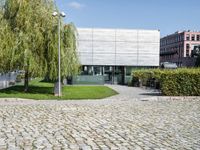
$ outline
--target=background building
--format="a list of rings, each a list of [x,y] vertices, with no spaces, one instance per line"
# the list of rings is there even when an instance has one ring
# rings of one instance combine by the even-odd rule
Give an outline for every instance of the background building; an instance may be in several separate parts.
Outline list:
[[[6,73],[4,74],[0,73],[0,89],[6,88],[11,86],[15,84],[16,78],[17,76],[17,72],[9,72],[11,73]]]
[[[116,83],[120,83],[122,84],[126,83],[126,76],[130,75],[132,69],[138,67],[159,67],[159,59],[160,37],[160,31],[156,30],[139,30],[117,29],[104,29],[82,28],[78,28],[78,51],[80,60],[82,67],[82,75],[90,75],[103,76],[106,82]]]
[[[176,63],[179,67],[183,66],[187,67],[194,66],[196,59],[191,57],[192,49],[193,51],[194,47],[200,45],[200,32],[188,31],[185,31],[181,32],[176,32],[173,34],[163,37],[160,41],[160,62],[171,62]]]

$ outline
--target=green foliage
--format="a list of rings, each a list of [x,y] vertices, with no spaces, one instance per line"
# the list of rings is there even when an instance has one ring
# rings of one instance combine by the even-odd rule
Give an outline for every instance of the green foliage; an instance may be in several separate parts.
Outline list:
[[[77,53],[77,40],[76,42],[77,34],[76,28],[73,23],[64,26],[63,37],[63,51],[64,53],[62,58],[62,62],[66,62],[67,63],[63,63],[62,69],[63,67],[63,72],[62,76],[65,77],[74,75],[78,74],[80,65],[79,64]]]
[[[190,69],[184,68],[182,69],[170,70],[150,69],[142,70],[134,72],[133,73],[133,78],[139,78],[142,82],[144,85],[149,79],[153,78],[160,82],[161,86],[161,91],[163,95],[172,96],[200,96],[200,69]]]
[[[19,69],[20,70],[25,70],[28,75],[24,78],[30,77],[34,77],[38,76],[43,77],[48,75],[48,79],[56,80],[58,75],[58,18],[52,17],[52,13],[56,10],[53,1],[54,0],[5,0],[5,5],[2,5],[4,9],[0,9],[0,72],[7,72]],[[65,26],[61,23],[61,74],[63,78],[70,75],[77,74],[79,67],[78,59],[76,51],[76,29],[74,25],[70,24]]]
[[[142,85],[146,86],[149,79],[156,79],[157,82],[159,82],[161,78],[161,76],[163,72],[163,70],[157,69],[140,69],[142,70],[137,70],[133,72],[132,73],[132,77],[133,85],[135,84],[139,85],[139,83],[136,83],[140,81]]]
[[[24,70],[28,70],[30,76],[42,76],[46,73],[47,69],[47,61],[45,56],[46,44],[47,44],[46,40],[48,40],[47,35],[51,36],[52,44],[55,39],[54,37],[48,33],[54,34],[53,35],[57,33],[52,32],[56,23],[56,20],[52,19],[51,14],[53,11],[53,3],[49,1],[48,3],[43,0],[38,0],[34,1],[26,0],[20,1],[22,0],[13,1],[15,0],[6,0],[5,6],[4,17],[3,19],[10,25],[11,31],[14,36],[15,37],[11,40],[15,43],[12,47],[12,52],[14,61],[8,61],[13,66],[5,71],[8,71],[16,69]],[[10,45],[9,43],[6,45]]]
[[[69,24],[64,26],[65,27],[62,30],[61,40],[62,38],[61,46],[61,74],[62,78],[67,78],[65,77],[70,76],[78,74],[79,70],[79,62],[77,54],[77,45],[76,41],[77,35],[76,27],[71,23]],[[45,45],[49,46],[49,50],[50,49],[48,52],[48,46],[46,49],[46,56],[47,62],[50,62],[47,65],[47,71],[45,79],[45,81],[55,81],[57,78],[58,74],[57,70],[58,66],[58,50],[57,45],[58,37],[52,37],[57,41],[52,44],[51,41],[51,37],[48,41],[50,42]],[[58,29],[56,27],[56,33]]]

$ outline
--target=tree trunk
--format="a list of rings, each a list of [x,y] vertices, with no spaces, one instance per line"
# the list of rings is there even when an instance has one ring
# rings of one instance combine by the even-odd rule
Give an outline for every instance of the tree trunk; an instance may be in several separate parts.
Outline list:
[[[28,92],[29,80],[29,70],[27,69],[25,69],[25,73],[24,82],[24,91],[27,92]]]

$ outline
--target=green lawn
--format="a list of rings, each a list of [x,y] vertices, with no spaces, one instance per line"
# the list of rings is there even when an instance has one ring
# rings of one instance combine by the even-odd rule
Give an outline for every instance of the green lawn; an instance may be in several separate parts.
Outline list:
[[[17,98],[34,99],[39,100],[58,99],[66,100],[73,99],[99,99],[104,98],[115,95],[118,93],[108,87],[104,86],[64,86],[62,89],[62,97],[60,98],[54,96],[53,93],[53,88],[54,84],[51,83],[39,82],[39,79],[38,79],[30,82],[29,90],[26,94],[24,91],[24,89],[23,85],[17,85],[6,89],[0,90],[0,98]]]

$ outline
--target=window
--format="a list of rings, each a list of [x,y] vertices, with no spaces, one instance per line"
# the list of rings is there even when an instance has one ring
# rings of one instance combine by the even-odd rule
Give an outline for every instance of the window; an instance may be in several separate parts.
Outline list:
[[[190,40],[190,35],[188,33],[186,36],[186,40],[190,41],[188,40]]]
[[[179,36],[179,41],[183,40],[182,39],[182,36],[180,34]]]
[[[176,38],[176,42],[180,41],[179,40],[179,36],[177,34]]]
[[[182,46],[179,46],[178,51],[178,56],[180,59],[181,55],[181,48],[180,47]]]
[[[192,41],[195,41],[195,35],[192,35]]]
[[[189,50],[190,48],[190,44],[186,44],[186,50]]]
[[[99,66],[94,66],[94,75],[102,75],[103,74],[102,70],[103,72],[103,68]]]
[[[186,50],[186,57],[189,57],[189,50]]]
[[[200,35],[197,35],[197,41],[200,41]]]
[[[184,35],[181,35],[181,41],[185,40],[184,39]]]

